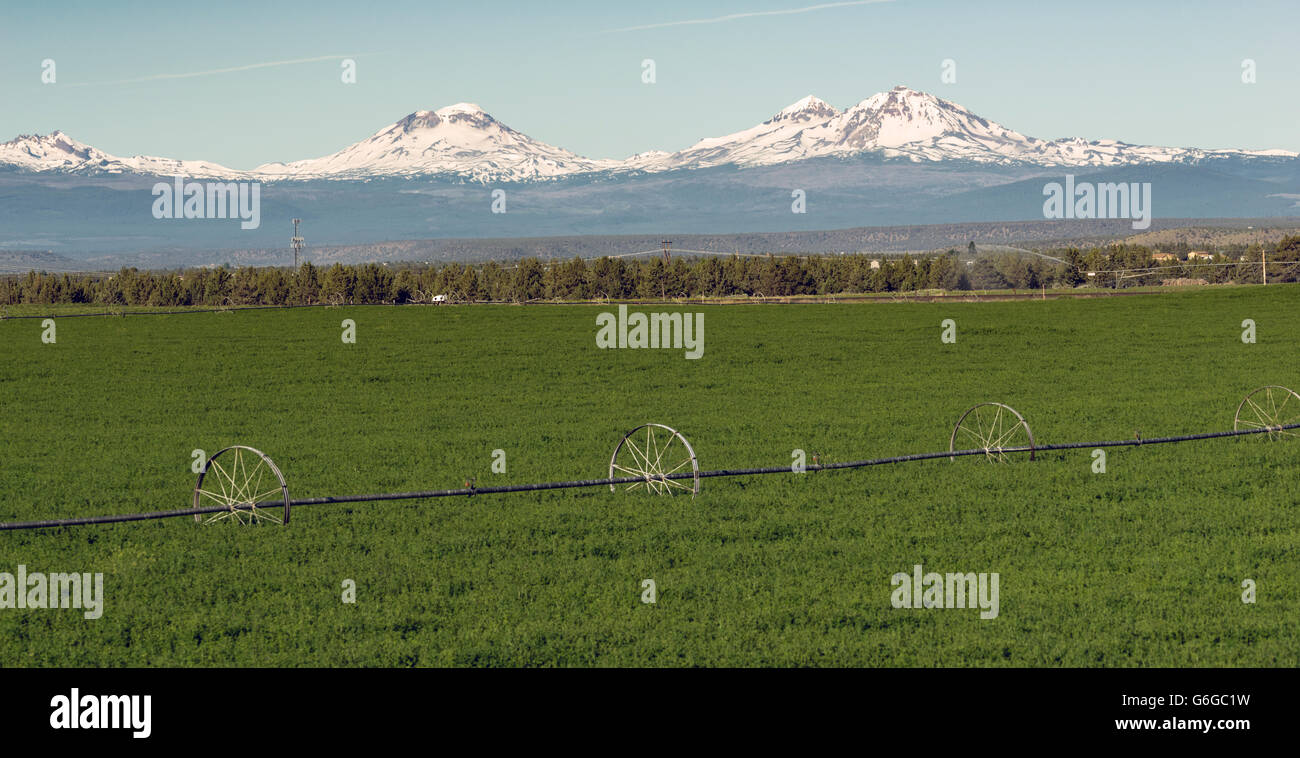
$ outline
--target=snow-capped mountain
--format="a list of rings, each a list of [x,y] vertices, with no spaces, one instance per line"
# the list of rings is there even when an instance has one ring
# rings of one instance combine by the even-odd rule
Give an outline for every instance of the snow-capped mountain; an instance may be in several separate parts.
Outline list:
[[[0,166],[9,166],[35,172],[56,172],[82,174],[139,174],[161,176],[180,175],[199,178],[245,178],[251,176],[250,172],[239,171],[206,161],[189,161],[147,156],[124,158],[111,155],[76,140],[59,130],[45,136],[21,135],[11,141],[0,143]]]
[[[749,129],[722,137],[706,138],[685,150],[660,156],[658,160],[644,163],[636,168],[653,171],[681,168],[697,168],[727,164],[748,165],[769,165],[828,154],[829,134],[827,124],[841,116],[840,112],[820,99],[810,95],[784,109],[767,121]]]
[[[1088,141],[1076,137],[1049,141],[1027,136],[974,114],[959,105],[900,85],[889,92],[879,93],[842,112],[809,95],[758,126],[722,137],[704,139],[687,149],[666,156],[653,165],[641,166],[645,170],[665,170],[734,164],[744,166],[772,165],[825,156],[845,157],[865,153],[921,161],[963,160],[1002,165],[1025,164],[1047,166],[1111,166],[1141,163],[1193,162],[1212,156],[1267,156],[1296,157],[1296,153],[1281,151],[1210,150],[1138,146],[1112,140]]]
[[[1024,135],[932,95],[901,86],[871,97],[842,111],[811,95],[792,104],[761,124],[726,136],[704,139],[678,152],[649,151],[621,160],[591,159],[536,140],[499,122],[476,105],[461,103],[434,111],[418,110],[358,143],[321,158],[262,165],[250,171],[233,170],[213,163],[141,156],[117,158],[57,132],[47,136],[24,136],[0,145],[0,165],[29,171],[92,174],[134,173],[147,175],[253,179],[265,181],[323,179],[344,180],[383,177],[447,176],[476,181],[535,181],[602,172],[659,172],[727,165],[766,166],[823,157],[847,157],[866,154],[921,163],[957,160],[993,165],[1063,167],[1106,167],[1137,164],[1194,163],[1213,157],[1297,157],[1297,153],[1280,150],[1255,151],[1139,146],[1112,140],[1057,139],[1049,141]]]
[[[476,180],[528,181],[617,168],[619,162],[592,160],[533,139],[501,123],[474,104],[460,103],[432,111],[417,111],[362,141],[322,158],[258,166],[255,172],[268,180],[325,178],[336,179],[437,174],[452,174]]]

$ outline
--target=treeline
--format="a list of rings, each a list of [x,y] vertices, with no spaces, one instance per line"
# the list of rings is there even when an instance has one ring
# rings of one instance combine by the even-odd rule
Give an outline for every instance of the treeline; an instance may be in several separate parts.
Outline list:
[[[48,304],[75,303],[164,307],[168,306],[283,305],[429,302],[440,295],[453,302],[679,298],[696,297],[824,295],[855,293],[1025,289],[1154,285],[1173,279],[1201,279],[1212,282],[1260,282],[1259,250],[1248,251],[1245,262],[1217,256],[1213,261],[1155,261],[1152,250],[1142,246],[1115,245],[1085,250],[1073,248],[1045,253],[1062,262],[1028,254],[1007,253],[964,260],[955,251],[927,257],[874,258],[867,255],[784,256],[638,260],[610,258],[548,262],[529,257],[514,264],[380,265],[333,265],[323,270],[307,262],[297,270],[282,268],[203,268],[174,272],[150,272],[128,268],[111,275],[73,275],[36,272],[0,279],[0,304]],[[1267,253],[1270,282],[1296,281],[1300,274],[1300,238],[1287,237]]]

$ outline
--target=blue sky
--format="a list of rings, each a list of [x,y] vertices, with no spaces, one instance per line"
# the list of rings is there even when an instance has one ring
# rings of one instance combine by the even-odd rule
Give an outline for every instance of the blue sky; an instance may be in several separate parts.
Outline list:
[[[1046,138],[1081,136],[1156,145],[1300,149],[1300,47],[1295,41],[1300,4],[1293,0],[1225,2],[973,2],[921,0],[844,4],[802,0],[611,2],[247,2],[228,0],[218,3],[126,2],[33,3],[6,11],[0,39],[0,140],[58,129],[113,154],[212,160],[236,168],[326,155],[414,111],[469,100],[525,134],[590,157],[621,158],[643,149],[681,150],[698,139],[748,128],[809,93],[842,108],[899,84],[934,93],[1025,134]],[[325,60],[176,78],[153,78],[328,56]],[[339,60],[349,55],[357,60],[357,83],[341,84]],[[641,83],[641,60],[656,60],[657,83]],[[957,83],[940,82],[942,60],[957,61]],[[1257,84],[1241,83],[1242,60],[1256,60]],[[41,84],[41,61],[55,60],[57,83]],[[743,17],[708,23],[682,23],[732,15]],[[814,7],[802,13],[745,15]],[[611,30],[666,23],[674,25],[628,31]]]

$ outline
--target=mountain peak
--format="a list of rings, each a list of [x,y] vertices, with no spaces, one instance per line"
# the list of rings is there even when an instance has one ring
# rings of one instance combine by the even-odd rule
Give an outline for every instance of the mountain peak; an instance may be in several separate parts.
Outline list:
[[[897,107],[911,105],[915,107],[923,107],[928,104],[939,105],[953,105],[946,101],[929,93],[913,89],[904,85],[898,85],[890,90],[877,93],[859,103],[855,108],[863,108],[878,109],[892,106]]]
[[[904,85],[897,85],[885,93],[879,94],[890,99],[921,100],[939,102],[946,102],[941,98],[928,92],[914,89]]]
[[[19,143],[34,143],[43,145],[57,143],[61,142],[66,144],[70,143],[77,144],[76,140],[72,138],[60,130],[55,130],[47,135],[33,134],[19,134],[14,138],[2,144],[13,145]]]
[[[769,122],[792,119],[797,120],[824,119],[834,117],[840,112],[824,101],[810,94],[783,109],[774,116]]]
[[[93,174],[115,174],[132,173],[155,176],[168,176],[175,175],[226,177],[240,176],[244,173],[205,161],[186,161],[138,155],[128,158],[117,157],[80,142],[61,130],[56,130],[47,135],[19,135],[16,139],[0,144],[0,166],[9,165],[30,171]]]
[[[89,159],[98,151],[77,141],[60,130],[56,130],[47,135],[19,135],[15,138],[2,144],[15,150],[25,160],[14,163],[39,170],[53,168],[67,168]]]
[[[477,181],[500,180],[533,181],[615,168],[618,162],[587,159],[563,149],[537,141],[498,121],[476,104],[460,102],[431,111],[418,110],[366,139],[324,157],[260,167],[266,177],[276,179],[349,178],[387,176],[452,175]]]
[[[477,104],[463,102],[443,107],[435,111],[421,110],[413,112],[392,126],[389,130],[396,128],[403,132],[407,133],[417,130],[435,128],[444,123],[467,121],[473,126],[486,126],[496,121]]]
[[[488,115],[481,107],[473,103],[461,102],[455,104],[446,106],[437,110],[436,114],[444,117],[455,114]]]

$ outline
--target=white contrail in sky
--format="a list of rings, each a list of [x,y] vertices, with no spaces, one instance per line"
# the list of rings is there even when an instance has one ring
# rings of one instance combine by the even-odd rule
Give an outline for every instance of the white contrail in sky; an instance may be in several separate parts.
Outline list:
[[[135,78],[110,81],[77,83],[65,85],[71,87],[100,86],[197,77],[244,71],[262,68],[310,63],[331,60],[338,60],[370,54],[364,53],[355,55],[331,55],[288,60],[257,63],[225,68],[194,72],[169,74],[158,74]]]
[[[717,17],[650,24],[606,30],[602,33],[608,33],[644,30],[684,25],[693,25],[717,23],[753,17],[800,14],[820,10],[842,7],[892,2],[892,0],[852,0],[845,2],[838,2],[815,5],[800,8],[740,13]]]

